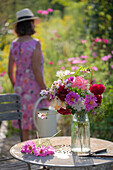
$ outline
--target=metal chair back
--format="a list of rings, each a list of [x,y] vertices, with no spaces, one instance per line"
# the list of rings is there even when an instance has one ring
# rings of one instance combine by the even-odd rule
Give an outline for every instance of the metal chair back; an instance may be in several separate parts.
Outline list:
[[[1,94],[0,97],[0,121],[2,124],[2,121],[17,120],[18,120],[19,130],[20,136],[20,140],[22,143],[23,139],[22,131],[21,122],[22,117],[21,106],[20,99],[20,95],[16,94]],[[4,160],[6,160],[5,158]]]

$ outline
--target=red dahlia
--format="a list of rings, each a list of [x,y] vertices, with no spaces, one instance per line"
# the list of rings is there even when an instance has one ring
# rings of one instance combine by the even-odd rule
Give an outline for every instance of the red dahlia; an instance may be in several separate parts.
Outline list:
[[[61,101],[64,101],[66,96],[69,92],[69,90],[64,88],[66,87],[64,85],[59,87],[57,96],[59,97]]]
[[[57,112],[63,115],[70,115],[71,114],[71,110],[69,109],[65,109],[61,107],[58,111],[57,109]]]
[[[101,84],[93,84],[95,85],[91,85],[90,90],[94,95],[101,95],[105,90],[105,86],[104,86]]]
[[[95,96],[97,99],[96,103],[101,104],[102,100],[102,95],[95,95]]]

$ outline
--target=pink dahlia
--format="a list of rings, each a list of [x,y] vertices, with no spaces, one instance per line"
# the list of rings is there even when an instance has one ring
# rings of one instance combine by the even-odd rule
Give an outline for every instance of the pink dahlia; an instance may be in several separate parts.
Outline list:
[[[80,76],[78,76],[74,78],[73,82],[72,87],[75,87],[75,85],[78,89],[87,90],[88,80],[86,80]]]

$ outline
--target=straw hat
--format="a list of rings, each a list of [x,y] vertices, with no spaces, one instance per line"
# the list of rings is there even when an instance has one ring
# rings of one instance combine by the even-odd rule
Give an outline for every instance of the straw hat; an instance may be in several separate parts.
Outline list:
[[[12,24],[16,25],[19,21],[20,22],[28,20],[34,20],[34,24],[37,25],[40,21],[41,20],[37,17],[34,17],[34,15],[30,9],[26,8],[24,9],[23,9],[17,12],[16,15],[17,21]]]

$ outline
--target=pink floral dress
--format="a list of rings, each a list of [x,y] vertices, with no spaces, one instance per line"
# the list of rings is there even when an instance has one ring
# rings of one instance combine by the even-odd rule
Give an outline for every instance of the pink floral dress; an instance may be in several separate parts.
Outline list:
[[[34,130],[33,120],[33,116],[32,118],[34,106],[35,102],[39,99],[40,95],[40,92],[41,88],[35,80],[35,79],[32,68],[32,55],[38,41],[37,39],[32,39],[30,40],[22,42],[14,41],[13,41],[11,45],[10,53],[12,53],[12,55],[15,61],[16,65],[16,80],[14,88],[14,92],[20,95],[21,97],[21,101],[23,117],[22,122],[22,129]],[[46,101],[47,102],[43,102],[38,105],[38,108],[42,107],[47,106],[50,104]],[[42,75],[43,73],[43,62],[44,64],[43,53],[41,56],[41,65]],[[12,123],[15,128],[18,128],[18,124],[16,120],[13,120]]]

